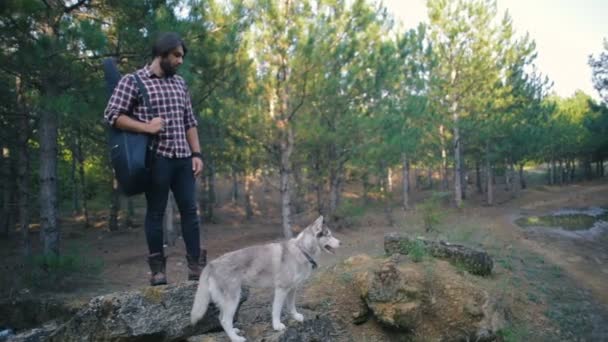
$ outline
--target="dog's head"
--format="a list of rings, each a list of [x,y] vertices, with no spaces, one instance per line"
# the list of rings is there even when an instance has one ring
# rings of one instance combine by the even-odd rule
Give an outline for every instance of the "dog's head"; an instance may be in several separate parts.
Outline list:
[[[331,232],[327,226],[323,224],[323,216],[318,217],[314,223],[307,228],[314,237],[320,248],[325,251],[333,254],[335,249],[340,246],[340,241],[334,237],[333,237]]]

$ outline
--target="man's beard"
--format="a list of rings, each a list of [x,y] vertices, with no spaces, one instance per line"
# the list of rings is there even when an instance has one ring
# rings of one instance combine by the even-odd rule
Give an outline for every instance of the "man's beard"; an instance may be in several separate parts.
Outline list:
[[[162,58],[160,64],[160,66],[163,72],[165,77],[170,77],[176,74],[177,68],[172,66],[168,58]]]

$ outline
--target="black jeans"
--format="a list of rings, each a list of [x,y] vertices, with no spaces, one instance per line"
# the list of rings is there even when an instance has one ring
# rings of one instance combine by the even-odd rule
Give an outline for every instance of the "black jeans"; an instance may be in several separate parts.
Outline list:
[[[195,192],[195,180],[192,168],[192,158],[168,158],[156,155],[151,159],[151,182],[145,194],[147,202],[145,222],[145,233],[150,254],[163,253],[163,233],[162,224],[170,189],[172,191],[180,212],[181,220],[182,235],[188,255],[197,259],[200,255],[199,219],[197,211]]]

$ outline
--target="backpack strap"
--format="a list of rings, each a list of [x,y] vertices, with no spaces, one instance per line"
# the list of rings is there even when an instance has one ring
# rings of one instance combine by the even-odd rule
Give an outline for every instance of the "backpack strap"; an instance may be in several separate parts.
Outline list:
[[[143,82],[137,73],[135,72],[133,75],[139,88],[140,94],[141,94],[144,101],[144,104],[148,109],[151,113],[155,113],[155,111],[151,104],[147,90]]]

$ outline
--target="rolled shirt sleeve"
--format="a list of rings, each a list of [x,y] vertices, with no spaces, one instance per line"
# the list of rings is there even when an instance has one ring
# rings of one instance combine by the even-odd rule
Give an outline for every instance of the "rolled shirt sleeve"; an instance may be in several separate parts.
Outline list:
[[[195,127],[199,124],[198,123],[194,115],[192,106],[190,93],[184,81],[184,86],[186,90],[185,93],[185,103],[184,122],[185,130],[188,131],[191,127]]]
[[[115,88],[104,112],[104,119],[109,125],[113,126],[119,115],[130,113],[138,95],[138,90],[133,77],[131,75],[127,75],[121,78],[121,79]]]

